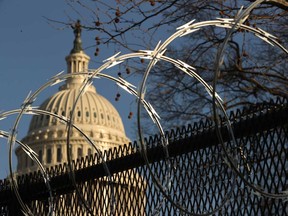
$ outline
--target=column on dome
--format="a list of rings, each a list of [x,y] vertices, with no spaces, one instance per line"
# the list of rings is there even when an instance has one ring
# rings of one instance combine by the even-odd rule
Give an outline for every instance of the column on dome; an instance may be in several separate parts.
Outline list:
[[[90,58],[90,57],[85,54],[84,52],[79,52],[81,53],[75,53],[71,54],[66,57],[67,67],[67,72],[70,73],[85,72],[89,71],[88,70],[88,66]]]

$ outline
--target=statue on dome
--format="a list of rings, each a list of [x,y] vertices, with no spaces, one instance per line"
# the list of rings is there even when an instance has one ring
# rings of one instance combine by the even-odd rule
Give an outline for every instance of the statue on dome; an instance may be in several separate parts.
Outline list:
[[[80,20],[76,20],[78,21],[73,25],[71,25],[71,26],[74,31],[75,38],[73,44],[74,42],[74,46],[70,53],[78,53],[82,51],[83,51],[81,39],[81,35],[82,27],[80,23]]]
[[[76,20],[78,21],[74,24],[74,27],[73,25],[71,26],[74,31],[75,38],[81,37],[81,30],[82,32],[80,20]]]

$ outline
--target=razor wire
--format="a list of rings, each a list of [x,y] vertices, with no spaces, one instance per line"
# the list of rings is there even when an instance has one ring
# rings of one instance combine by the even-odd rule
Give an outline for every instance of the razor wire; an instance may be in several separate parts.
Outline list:
[[[182,26],[178,27],[176,32],[163,42],[159,42],[153,50],[143,50],[133,53],[121,55],[118,53],[105,60],[103,64],[95,70],[90,70],[87,72],[79,72],[76,76],[86,76],[74,103],[69,118],[48,111],[40,110],[36,107],[32,106],[36,100],[37,96],[46,89],[52,86],[65,81],[69,78],[76,75],[59,73],[53,77],[32,94],[28,94],[20,109],[5,112],[0,114],[0,120],[14,114],[18,115],[10,133],[4,131],[0,131],[0,135],[8,140],[9,150],[9,167],[11,186],[14,193],[25,215],[34,215],[22,199],[18,191],[17,184],[12,168],[12,151],[15,144],[19,144],[24,151],[38,166],[41,172],[50,196],[49,203],[49,215],[53,215],[53,197],[51,187],[49,183],[50,179],[43,166],[37,158],[37,154],[28,145],[17,140],[17,130],[20,122],[23,115],[30,114],[34,115],[41,114],[49,115],[59,119],[62,123],[67,125],[67,136],[66,140],[69,175],[77,195],[80,199],[89,213],[93,215],[93,212],[85,200],[77,186],[72,165],[72,158],[69,151],[71,133],[72,127],[80,132],[93,147],[102,159],[103,164],[109,183],[112,176],[106,163],[106,160],[91,138],[78,128],[73,122],[73,118],[77,102],[93,82],[93,78],[104,78],[114,82],[128,93],[132,94],[137,100],[137,126],[140,145],[138,147],[141,154],[146,164],[156,188],[162,193],[163,199],[167,199],[170,203],[181,211],[187,214],[199,215],[211,215],[219,211],[228,200],[233,190],[233,186],[225,195],[220,204],[214,209],[200,214],[196,214],[177,203],[173,199],[169,194],[169,191],[172,179],[172,172],[175,168],[170,158],[168,149],[169,141],[165,136],[161,121],[160,116],[149,102],[145,98],[147,80],[150,74],[153,73],[153,68],[159,61],[169,62],[188,76],[195,79],[201,84],[212,99],[212,103],[215,126],[219,142],[223,148],[225,157],[223,159],[234,172],[233,181],[238,177],[257,195],[277,199],[287,200],[288,196],[288,191],[281,191],[277,193],[268,193],[260,186],[248,181],[244,175],[240,172],[239,167],[240,160],[244,161],[245,166],[249,166],[245,161],[245,156],[241,152],[238,158],[236,153],[226,147],[222,138],[218,117],[219,112],[224,116],[226,123],[226,127],[233,145],[237,148],[232,126],[223,105],[222,99],[217,93],[217,75],[221,73],[220,68],[224,51],[228,41],[231,36],[236,30],[241,29],[248,31],[269,44],[277,47],[288,55],[288,50],[279,43],[276,37],[261,29],[248,26],[244,24],[245,20],[249,17],[251,11],[265,0],[258,0],[253,3],[246,9],[241,8],[237,16],[233,19],[219,18],[215,20],[199,22],[191,21]],[[224,28],[229,30],[222,45],[218,51],[215,62],[215,69],[213,85],[210,85],[199,75],[194,67],[178,59],[174,59],[164,55],[168,46],[176,39],[195,33],[203,28],[208,26]],[[165,159],[168,168],[165,172],[165,180],[163,185],[152,171],[149,160],[147,156],[141,120],[141,115],[143,106],[153,122],[156,126],[161,137],[161,143],[164,151]],[[148,59],[149,62],[143,74],[142,80],[138,88],[135,85],[121,77],[115,78],[104,71],[133,58]],[[111,212],[113,212],[113,190],[112,188],[111,201]]]

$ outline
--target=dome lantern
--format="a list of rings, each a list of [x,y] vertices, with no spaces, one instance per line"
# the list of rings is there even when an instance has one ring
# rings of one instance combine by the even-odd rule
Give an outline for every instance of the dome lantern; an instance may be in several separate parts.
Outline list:
[[[75,38],[73,43],[73,47],[70,53],[66,58],[67,66],[67,73],[76,74],[74,73],[81,72],[87,72],[88,70],[89,63],[90,59],[90,57],[84,53],[82,46],[81,35],[81,25],[79,19],[72,28],[74,29],[74,34]],[[84,76],[81,76],[77,75],[79,76],[74,76],[67,79],[66,85],[61,88],[77,88],[82,84],[84,80]]]

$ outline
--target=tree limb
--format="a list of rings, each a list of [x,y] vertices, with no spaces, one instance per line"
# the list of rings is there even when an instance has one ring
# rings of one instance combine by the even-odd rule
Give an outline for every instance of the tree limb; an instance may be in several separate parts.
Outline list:
[[[288,0],[269,0],[262,3],[264,4],[268,4],[279,7],[280,8],[284,10],[288,11]],[[256,0],[249,0],[250,2],[254,2]]]

